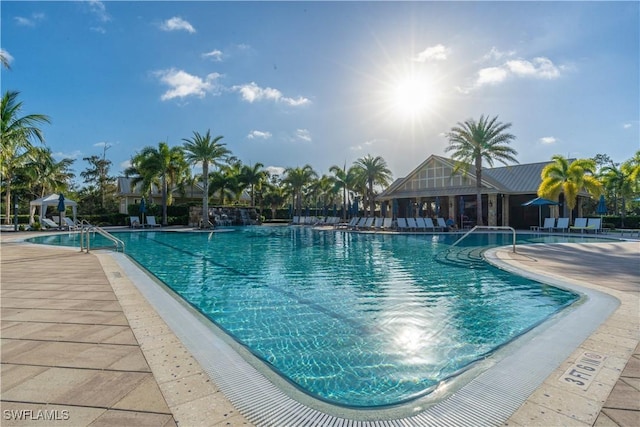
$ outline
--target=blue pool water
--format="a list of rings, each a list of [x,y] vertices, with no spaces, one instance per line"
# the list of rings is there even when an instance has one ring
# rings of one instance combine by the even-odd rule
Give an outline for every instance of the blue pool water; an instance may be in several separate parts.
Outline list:
[[[503,345],[578,299],[576,294],[518,277],[492,267],[478,260],[478,248],[510,244],[511,235],[471,235],[461,247],[450,247],[457,235],[392,235],[318,231],[299,227],[249,227],[226,233],[198,233],[148,232],[114,233],[126,243],[126,253],[282,376],[304,391],[323,400],[350,407],[380,407],[404,402],[429,393],[442,382],[458,374]],[[30,240],[39,243],[77,245],[77,235],[63,233]],[[551,236],[519,235],[519,243],[559,241]]]

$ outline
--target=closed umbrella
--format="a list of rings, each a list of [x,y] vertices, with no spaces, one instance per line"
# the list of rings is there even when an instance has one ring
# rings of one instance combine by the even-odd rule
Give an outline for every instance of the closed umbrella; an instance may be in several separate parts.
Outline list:
[[[386,218],[387,208],[387,202],[385,201],[383,201],[381,205],[381,216],[382,218]]]
[[[65,205],[65,200],[64,196],[61,192],[58,200],[58,204],[57,209],[59,213],[59,224],[62,228],[63,214],[66,208]]]
[[[541,218],[541,207],[547,205],[556,205],[560,204],[556,202],[551,200],[540,197],[537,197],[522,204],[522,206],[538,206],[539,212],[539,227],[543,226],[542,225]]]
[[[596,212],[598,215],[599,213],[601,220],[603,215],[607,214],[607,208],[605,199],[604,195],[601,195],[597,206],[596,208]]]
[[[439,196],[436,196],[435,201],[435,205],[436,217],[440,217],[440,200]]]
[[[143,197],[140,202],[139,210],[141,215],[141,224],[144,228],[144,220],[146,209],[146,205],[144,197]]]
[[[393,199],[392,206],[392,218],[396,219],[398,215],[398,201],[397,199]]]
[[[337,204],[334,203],[333,208],[333,217],[336,217],[337,215]]]
[[[459,204],[460,226],[461,230],[463,228],[464,224],[464,214],[465,206],[464,197],[460,195]]]

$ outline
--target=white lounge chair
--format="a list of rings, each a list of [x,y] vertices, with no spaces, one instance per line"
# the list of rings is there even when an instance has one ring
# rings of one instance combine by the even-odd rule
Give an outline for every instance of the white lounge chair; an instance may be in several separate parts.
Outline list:
[[[425,218],[419,217],[415,219],[416,223],[416,229],[417,229],[425,231],[427,230],[427,226],[425,222]]]
[[[413,230],[416,231],[418,227],[418,225],[415,218],[411,217],[407,218],[406,218],[408,226],[408,228]]]
[[[552,231],[555,227],[555,221],[556,221],[554,217],[549,217],[551,218],[545,218],[544,224],[543,225],[540,229],[540,231]]]
[[[63,228],[52,220],[44,217],[40,219],[40,223],[49,229],[54,229],[59,230]]]
[[[378,229],[382,229],[383,225],[384,218],[380,217],[376,217],[373,226],[373,228]]]
[[[574,222],[574,225],[570,227],[570,231],[574,230],[578,231],[579,230],[582,234],[587,226],[587,218],[576,218]]]
[[[382,228],[384,229],[388,229],[392,228],[393,220],[392,218],[384,218],[383,221]]]
[[[446,222],[443,217],[438,217],[437,220],[437,227],[441,229],[442,230],[446,230],[449,228],[446,223]]]
[[[403,231],[408,230],[409,227],[407,222],[407,218],[398,218],[397,221],[397,228],[399,231]]]
[[[443,228],[439,226],[437,227],[435,226],[432,219],[430,218],[424,218],[425,225],[425,229],[428,231],[436,231],[436,228],[440,229]],[[445,226],[446,228],[446,223]]]
[[[553,227],[553,230],[560,230],[564,232],[568,231],[569,227],[569,218],[558,218],[557,223],[555,227]]]
[[[147,216],[146,219],[147,220],[147,224],[146,225],[150,227],[161,227],[161,224],[158,224],[156,221],[155,216]]]
[[[69,230],[78,230],[82,228],[79,224],[77,224],[71,219],[67,217],[63,217],[63,221]]]
[[[586,229],[589,231],[593,230],[596,234],[601,232],[601,218],[589,218],[588,221]]]
[[[142,227],[139,217],[135,216],[130,216],[130,227],[133,228],[140,228]]]

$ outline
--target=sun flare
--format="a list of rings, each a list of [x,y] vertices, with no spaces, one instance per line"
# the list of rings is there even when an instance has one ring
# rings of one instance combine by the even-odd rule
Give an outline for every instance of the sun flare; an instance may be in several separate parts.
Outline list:
[[[412,118],[426,113],[435,106],[437,95],[436,89],[427,76],[407,76],[397,81],[392,85],[391,96],[391,102],[393,110],[401,117],[408,117]]]

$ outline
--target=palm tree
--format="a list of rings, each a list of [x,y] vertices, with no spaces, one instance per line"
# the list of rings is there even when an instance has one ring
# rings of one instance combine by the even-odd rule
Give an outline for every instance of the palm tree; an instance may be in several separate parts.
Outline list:
[[[208,213],[209,181],[209,165],[219,166],[222,162],[231,152],[225,147],[226,144],[219,142],[224,136],[211,137],[209,129],[206,134],[202,135],[194,130],[192,139],[183,139],[184,143],[183,147],[186,160],[193,164],[202,163],[203,201],[203,224],[208,227],[210,223]]]
[[[596,165],[592,159],[577,159],[570,163],[567,159],[560,155],[554,155],[552,158],[553,162],[544,167],[541,173],[542,181],[537,192],[538,196],[556,201],[558,201],[560,193],[564,194],[565,201],[566,205],[569,209],[569,218],[571,223],[571,212],[574,208],[577,202],[578,193],[584,188],[594,197],[599,196],[602,192],[602,185],[594,175]]]
[[[618,214],[618,199],[620,199],[621,208],[620,212],[621,216],[621,226],[624,227],[624,222],[626,215],[626,201],[633,193],[634,184],[637,180],[637,177],[640,170],[640,166],[636,165],[634,166],[632,161],[626,161],[619,167],[615,164],[603,167],[600,171],[600,179],[605,188],[612,194],[614,201],[614,211]]]
[[[310,182],[313,178],[317,177],[317,174],[309,164],[302,167],[286,168],[285,171],[286,176],[283,180],[283,183],[287,184],[291,188],[294,200],[296,215],[300,216],[302,209],[302,196],[303,190]]]
[[[232,199],[233,195],[232,187],[233,188],[236,186],[234,182],[237,179],[225,170],[220,170],[214,172],[210,174],[209,181],[209,191],[211,192],[211,196],[214,196],[217,192],[219,196],[219,203],[224,206],[225,203],[225,195]]]
[[[333,177],[334,185],[338,192],[342,188],[343,196],[342,195],[343,202],[343,219],[346,223],[348,206],[347,208],[348,201],[347,192],[352,189],[355,182],[355,177],[356,173],[353,167],[350,167],[347,171],[346,164],[342,167],[335,165],[330,167],[329,171],[333,173]]]
[[[475,165],[476,195],[476,207],[477,225],[483,225],[481,192],[482,188],[482,170],[484,161],[491,167],[496,160],[505,165],[509,162],[519,163],[514,157],[518,152],[508,145],[516,137],[505,131],[511,127],[511,123],[504,124],[497,121],[497,116],[491,119],[482,115],[478,121],[470,119],[462,123],[458,122],[447,135],[450,144],[445,148],[446,152],[453,151],[452,157],[456,162],[453,173],[463,170],[466,175],[471,164]]]
[[[255,190],[260,187],[260,186],[267,176],[266,171],[263,170],[264,166],[262,163],[257,163],[252,166],[247,165],[243,165],[241,169],[240,180],[243,184],[250,186],[251,206],[255,207]]]
[[[32,146],[30,141],[34,138],[44,144],[44,137],[38,125],[45,123],[50,123],[49,117],[41,114],[31,114],[21,117],[22,102],[18,102],[19,91],[8,91],[3,95],[0,105],[0,175],[5,183],[5,206],[7,211],[5,217],[5,223],[10,224],[9,206],[11,205],[11,184],[17,169],[27,160],[25,154]]]
[[[374,158],[369,153],[366,156],[357,160],[354,165],[357,168],[361,170],[360,175],[362,180],[366,181],[367,193],[366,192],[369,203],[370,216],[373,216],[375,211],[375,202],[374,185],[388,186],[392,178],[392,173],[388,168],[386,162],[382,157],[378,156]]]
[[[59,161],[55,160],[49,147],[34,147],[27,153],[27,157],[30,159],[23,169],[24,174],[28,177],[29,183],[28,188],[30,188],[35,198],[43,197],[48,193],[64,191],[68,190],[71,179],[75,176],[71,169],[74,160],[69,158],[65,158]]]
[[[267,190],[264,196],[264,203],[270,207],[272,214],[271,218],[274,219],[276,218],[276,212],[278,208],[283,206],[289,196],[285,187],[276,185],[267,184]]]

